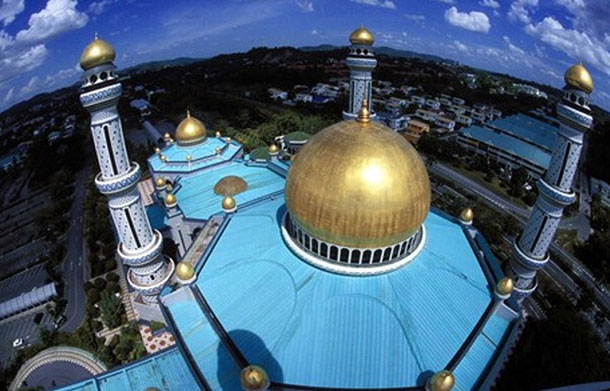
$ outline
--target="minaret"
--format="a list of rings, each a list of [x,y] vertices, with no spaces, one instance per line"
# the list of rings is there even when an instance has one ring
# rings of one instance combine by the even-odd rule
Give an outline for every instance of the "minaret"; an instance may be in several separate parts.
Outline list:
[[[80,96],[81,104],[91,113],[91,131],[101,172],[95,178],[95,183],[100,192],[107,196],[110,212],[119,237],[118,254],[124,264],[128,266],[127,278],[131,286],[138,291],[146,302],[152,303],[170,277],[174,269],[173,261],[162,254],[162,235],[157,231],[152,229],[139,193],[136,186],[140,178],[140,169],[138,164],[129,160],[126,148],[117,104],[122,92],[114,64],[115,52],[111,45],[97,37],[84,49],[80,59],[80,65],[84,71],[82,88],[83,92]]]
[[[563,89],[563,96],[556,109],[560,125],[549,168],[542,179],[541,177],[537,184],[539,196],[522,233],[516,240],[513,246],[513,255],[510,261],[508,273],[514,280],[514,296],[521,300],[530,294],[537,288],[536,272],[548,262],[549,257],[548,250],[561,219],[564,208],[575,200],[575,195],[571,188],[581,152],[584,133],[592,126],[589,104],[590,94],[593,90],[593,83],[589,73],[581,63],[568,68],[564,76],[566,85]]]
[[[350,36],[350,52],[346,60],[346,64],[350,70],[349,101],[347,110],[342,113],[345,120],[356,119],[361,108],[363,99],[367,99],[368,104],[367,108],[373,118],[375,115],[372,106],[371,100],[372,90],[372,72],[375,68],[377,64],[372,48],[374,39],[370,31],[362,27],[354,30]]]

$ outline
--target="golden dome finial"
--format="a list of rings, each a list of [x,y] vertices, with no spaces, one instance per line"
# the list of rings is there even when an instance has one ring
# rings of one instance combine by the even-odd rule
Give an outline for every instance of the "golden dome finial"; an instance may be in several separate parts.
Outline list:
[[[113,47],[107,42],[99,38],[96,32],[92,42],[87,45],[83,51],[80,58],[80,65],[83,70],[88,70],[94,67],[113,62],[116,55]]]
[[[277,154],[279,151],[277,145],[273,144],[271,144],[268,149],[269,153],[273,155]]]
[[[160,160],[164,163],[165,163],[167,159],[165,155],[161,154],[162,155],[159,155]]]
[[[364,27],[359,27],[351,33],[349,39],[351,44],[356,45],[371,45],[374,43],[374,39],[372,33]]]
[[[442,370],[435,373],[428,381],[426,387],[426,391],[449,391],[453,388],[455,381],[453,374],[448,370]]]
[[[496,292],[499,296],[503,297],[507,297],[511,295],[513,291],[514,285],[512,278],[508,277],[504,277],[497,283],[496,288]]]
[[[358,114],[357,121],[361,123],[369,123],[371,119],[370,118],[370,112],[368,108],[368,102],[367,98],[362,100],[361,108]]]
[[[240,373],[240,382],[242,387],[244,391],[267,390],[270,385],[270,382],[267,374],[265,370],[259,366],[253,365],[249,365],[243,369]]]
[[[236,208],[236,204],[235,199],[231,196],[224,196],[222,200],[222,207],[225,212],[233,212]]]
[[[469,207],[468,207],[464,209],[463,209],[459,217],[462,222],[466,224],[471,224],[473,220],[474,216],[474,214],[473,210]]]
[[[174,207],[177,203],[177,200],[174,194],[168,193],[165,197],[165,203],[166,207],[170,208]]]
[[[166,186],[166,180],[161,177],[157,177],[155,181],[155,186],[158,188],[162,188]]]
[[[564,75],[565,83],[569,86],[573,87],[582,91],[588,94],[592,93],[594,88],[593,83],[592,77],[588,71],[580,61],[579,63],[574,65],[567,69]]]
[[[195,144],[202,141],[206,138],[206,129],[204,124],[198,119],[190,115],[190,111],[191,110],[187,109],[187,115],[185,119],[181,121],[176,130],[176,138],[178,142],[178,145],[182,145]]]
[[[190,263],[184,262],[179,262],[176,267],[175,275],[180,281],[181,282],[190,282],[190,280],[192,280],[195,275],[195,271],[193,267]]]

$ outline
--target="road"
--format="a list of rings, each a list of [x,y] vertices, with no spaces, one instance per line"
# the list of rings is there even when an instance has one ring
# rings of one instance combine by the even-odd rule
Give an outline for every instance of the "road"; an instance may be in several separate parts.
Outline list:
[[[66,322],[60,327],[60,331],[71,332],[77,329],[83,320],[85,313],[86,296],[83,288],[84,278],[83,267],[84,261],[84,238],[83,225],[84,203],[86,189],[85,182],[89,173],[88,167],[85,167],[76,174],[75,183],[75,191],[73,204],[71,212],[70,230],[67,237],[67,247],[68,247],[66,259],[63,264],[62,274],[65,282],[64,289],[64,298],[68,300],[65,312]]]
[[[458,184],[466,191],[476,195],[482,199],[492,207],[506,213],[513,215],[522,226],[529,216],[529,211],[494,193],[480,184],[455,171],[449,167],[441,163],[435,163],[429,170],[438,175]],[[565,250],[554,241],[550,247],[552,253],[553,253],[574,272],[596,297],[599,304],[610,314],[610,295],[606,289],[595,281],[595,279],[585,267],[571,254]],[[586,201],[581,206],[583,210],[588,208]],[[563,272],[556,264],[555,267]],[[582,198],[589,197],[587,192],[587,196]]]

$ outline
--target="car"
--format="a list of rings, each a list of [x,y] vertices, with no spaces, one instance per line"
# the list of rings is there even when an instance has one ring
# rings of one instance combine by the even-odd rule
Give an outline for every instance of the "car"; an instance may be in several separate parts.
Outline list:
[[[24,341],[23,338],[18,338],[13,341],[13,347],[16,348],[23,346]]]

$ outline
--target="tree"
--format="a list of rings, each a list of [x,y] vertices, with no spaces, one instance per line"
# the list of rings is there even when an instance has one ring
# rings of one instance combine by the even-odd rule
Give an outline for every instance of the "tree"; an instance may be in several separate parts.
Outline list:
[[[529,179],[529,175],[527,171],[524,167],[517,168],[519,169],[513,170],[510,182],[509,195],[516,197],[520,197],[523,193],[523,187],[528,180]]]
[[[55,337],[54,333],[45,327],[39,327],[38,330],[38,337],[40,342],[45,346],[50,346],[53,342]]]
[[[102,297],[98,305],[100,309],[101,318],[107,326],[111,329],[117,327],[121,324],[121,316],[123,312],[123,306],[121,301],[113,294],[109,292],[103,292]]]

